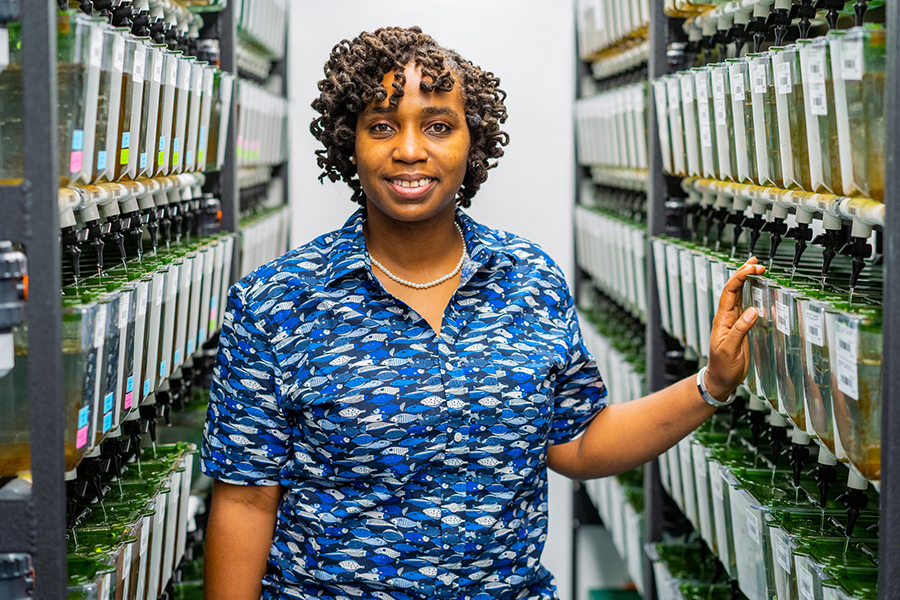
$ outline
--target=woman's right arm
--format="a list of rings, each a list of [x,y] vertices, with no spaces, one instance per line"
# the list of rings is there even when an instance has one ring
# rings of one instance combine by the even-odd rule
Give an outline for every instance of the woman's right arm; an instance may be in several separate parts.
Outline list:
[[[259,600],[262,592],[262,579],[267,569],[267,560],[272,542],[277,512],[284,490],[282,486],[234,485],[215,480],[204,552],[204,597],[209,600]]]

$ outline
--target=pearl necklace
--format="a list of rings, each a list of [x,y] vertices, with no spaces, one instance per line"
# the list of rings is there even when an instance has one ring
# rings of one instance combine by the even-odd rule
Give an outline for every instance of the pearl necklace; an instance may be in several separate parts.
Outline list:
[[[459,224],[455,222],[455,226],[463,243],[463,251],[459,261],[453,270],[449,273],[433,281],[426,283],[416,283],[408,281],[397,276],[392,273],[383,265],[379,262],[367,251],[370,261],[392,280],[404,286],[416,289],[427,289],[438,285],[448,280],[453,277],[460,271],[463,264],[468,255],[465,245],[465,240]]]

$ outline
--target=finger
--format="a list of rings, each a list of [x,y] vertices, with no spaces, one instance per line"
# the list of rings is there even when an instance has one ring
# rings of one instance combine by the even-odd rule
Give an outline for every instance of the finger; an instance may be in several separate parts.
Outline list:
[[[731,328],[722,345],[722,349],[729,355],[736,354],[740,349],[748,333],[756,321],[758,317],[757,311],[753,306],[744,311],[740,318],[734,324]]]
[[[742,288],[749,275],[762,275],[765,271],[765,267],[757,264],[757,259],[753,256],[743,265],[736,272],[726,283],[723,289],[719,304],[718,312],[731,313],[740,303]],[[732,318],[736,319],[738,315],[734,314]]]

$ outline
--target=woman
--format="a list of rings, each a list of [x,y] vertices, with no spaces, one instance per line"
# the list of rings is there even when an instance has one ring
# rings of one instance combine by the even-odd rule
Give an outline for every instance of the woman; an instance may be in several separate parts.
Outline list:
[[[726,285],[713,328],[710,363],[704,372],[637,401],[605,408],[606,391],[596,367],[583,345],[571,296],[559,268],[534,243],[476,224],[457,207],[467,207],[508,140],[499,127],[507,117],[498,80],[415,29],[387,28],[338,44],[327,61],[311,130],[326,148],[318,153],[324,177],[347,182],[361,207],[342,228],[300,247],[243,279],[231,289],[208,418],[202,468],[216,480],[206,548],[206,595],[216,600],[260,598],[555,598],[552,576],[539,564],[546,533],[547,468],[583,480],[622,472],[656,457],[709,417],[747,373],[746,334],[756,318],[754,309],[740,314],[740,289],[747,275],[763,272],[752,259]]]

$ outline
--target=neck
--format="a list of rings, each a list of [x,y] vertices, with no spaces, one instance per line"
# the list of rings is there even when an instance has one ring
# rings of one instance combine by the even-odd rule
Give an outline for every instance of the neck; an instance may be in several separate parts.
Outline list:
[[[440,276],[454,267],[460,258],[462,247],[458,231],[455,226],[455,210],[453,206],[432,218],[422,221],[409,222],[396,220],[373,208],[369,203],[367,221],[364,227],[367,249],[372,256],[399,275],[407,275],[409,279],[423,281]]]

